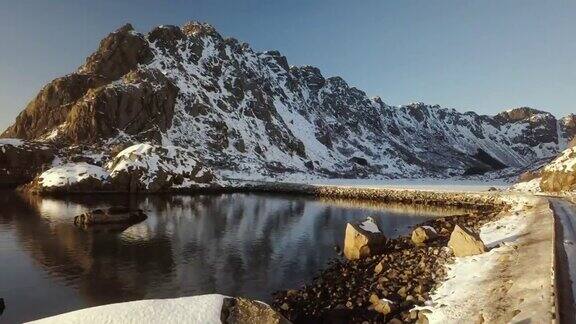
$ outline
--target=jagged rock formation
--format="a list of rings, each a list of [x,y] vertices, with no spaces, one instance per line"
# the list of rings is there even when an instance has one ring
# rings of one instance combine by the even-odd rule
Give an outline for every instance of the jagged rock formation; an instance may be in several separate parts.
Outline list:
[[[203,187],[216,180],[211,170],[207,168],[186,150],[172,146],[163,147],[146,144],[137,144],[123,150],[102,167],[84,162],[67,163],[53,167],[41,173],[25,188],[31,192],[55,194],[71,192],[93,192],[97,191],[128,192],[163,192],[183,188],[196,188]]]
[[[557,158],[543,168],[541,175],[540,188],[544,191],[556,192],[563,191],[576,191],[576,147],[574,146],[564,151],[558,158]]]
[[[45,86],[1,137],[39,142],[53,146],[62,163],[85,162],[103,168],[122,148],[140,143],[180,148],[217,174],[217,178],[298,180],[304,177],[425,177],[477,174],[509,167],[525,167],[539,160],[551,158],[563,149],[576,133],[576,117],[572,115],[558,120],[548,113],[529,108],[513,109],[492,117],[417,103],[399,107],[388,106],[378,98],[371,99],[362,91],[349,85],[340,77],[325,78],[317,68],[289,66],[287,59],[275,51],[256,53],[246,44],[231,38],[224,38],[210,25],[192,22],[182,27],[160,26],[145,35],[136,32],[127,24],[105,38],[98,49],[76,72],[55,80]],[[173,169],[167,173],[176,175],[182,170]]]

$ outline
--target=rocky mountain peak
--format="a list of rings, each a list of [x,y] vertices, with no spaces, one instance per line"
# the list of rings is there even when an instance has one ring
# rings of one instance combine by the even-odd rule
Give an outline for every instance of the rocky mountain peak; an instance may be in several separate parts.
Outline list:
[[[148,44],[143,35],[135,33],[131,24],[127,24],[110,34],[101,41],[98,50],[88,57],[85,64],[77,71],[82,74],[89,74],[101,77],[110,80],[115,80],[134,69],[140,64],[148,63],[153,56]]]
[[[518,107],[520,108],[515,108],[507,110],[496,115],[494,118],[502,123],[507,123],[520,121],[525,120],[529,120],[532,116],[540,115],[549,116],[550,114],[546,112],[529,107]]]
[[[200,37],[209,36],[218,38],[222,40],[222,37],[215,28],[215,27],[208,23],[193,21],[185,23],[182,27],[182,31],[187,35],[196,37]]]

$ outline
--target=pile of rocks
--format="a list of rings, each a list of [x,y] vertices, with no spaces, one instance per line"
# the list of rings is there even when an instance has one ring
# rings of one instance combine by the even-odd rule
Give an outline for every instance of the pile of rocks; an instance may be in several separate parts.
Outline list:
[[[425,310],[417,311],[413,310],[414,306],[423,304],[430,296],[431,291],[446,278],[446,264],[453,262],[454,252],[458,255],[479,253],[486,250],[476,234],[483,224],[492,219],[494,214],[490,212],[478,212],[473,214],[438,218],[426,222],[414,230],[411,236],[401,237],[387,240],[377,253],[366,253],[366,247],[373,243],[365,237],[359,240],[358,236],[366,233],[359,224],[352,227],[356,230],[353,242],[367,242],[363,245],[353,244],[353,248],[363,252],[359,258],[357,253],[346,252],[353,260],[336,259],[309,284],[298,290],[281,291],[275,294],[273,306],[277,309],[288,319],[297,323],[340,323],[362,323],[411,322],[426,323]],[[383,238],[370,231],[370,237],[382,242]]]

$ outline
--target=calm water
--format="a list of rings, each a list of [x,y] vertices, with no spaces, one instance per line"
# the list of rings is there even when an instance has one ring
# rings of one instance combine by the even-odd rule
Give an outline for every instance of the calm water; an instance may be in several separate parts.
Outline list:
[[[86,307],[131,300],[174,297],[211,293],[245,296],[268,301],[275,290],[298,287],[308,281],[336,255],[334,246],[343,244],[345,222],[373,215],[389,237],[409,232],[410,226],[447,211],[402,209],[394,206],[369,205],[346,201],[321,201],[291,196],[235,194],[200,196],[173,196],[151,197],[107,196],[74,197],[67,200],[45,199],[21,196],[9,191],[0,191],[0,297],[6,300],[6,310],[0,317],[1,323],[11,323],[40,318]],[[146,221],[128,228],[117,228],[98,232],[82,230],[71,225],[73,217],[89,209],[113,205],[137,207],[145,210],[149,217]]]

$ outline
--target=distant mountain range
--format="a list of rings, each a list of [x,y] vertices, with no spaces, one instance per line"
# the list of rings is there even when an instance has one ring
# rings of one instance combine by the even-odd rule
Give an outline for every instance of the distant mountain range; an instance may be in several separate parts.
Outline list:
[[[192,22],[181,26],[158,26],[145,35],[134,31],[131,25],[125,25],[102,40],[99,47],[78,70],[47,84],[3,134],[0,143],[0,182],[6,185],[18,185],[34,180],[34,187],[73,191],[103,190],[122,191],[162,191],[177,187],[223,185],[232,180],[268,180],[301,181],[317,178],[414,178],[493,174],[508,175],[543,164],[559,154],[576,133],[576,118],[574,114],[558,119],[549,113],[526,107],[512,109],[493,116],[482,115],[418,103],[398,107],[387,105],[379,98],[370,98],[362,91],[349,85],[340,77],[325,78],[318,68],[290,66],[286,58],[276,51],[256,52],[247,44],[232,38],[224,38],[210,25]]]

